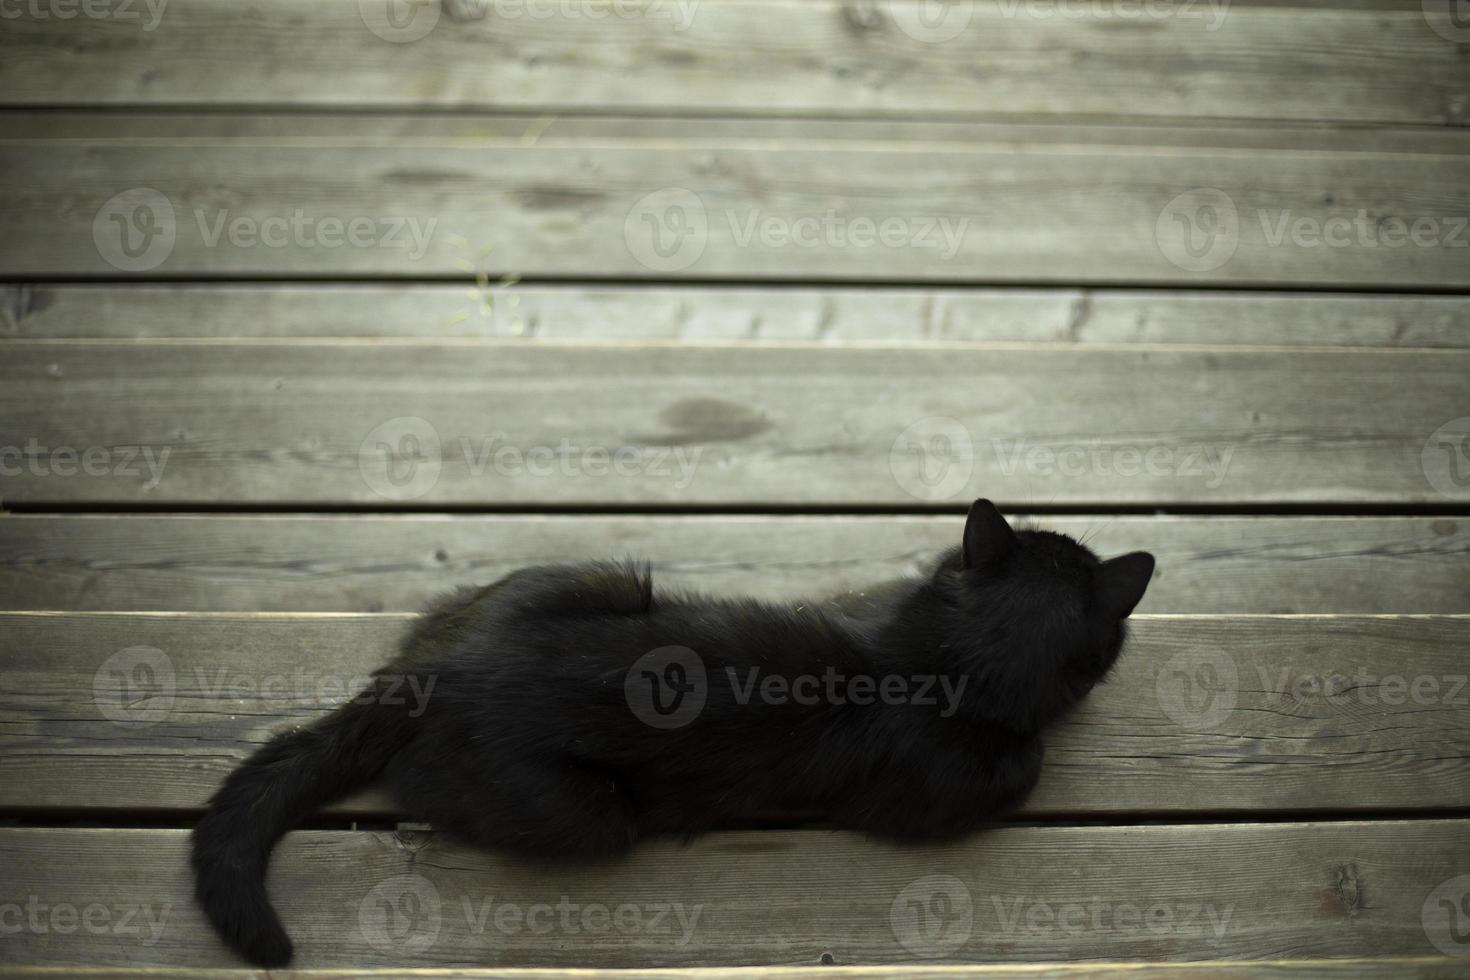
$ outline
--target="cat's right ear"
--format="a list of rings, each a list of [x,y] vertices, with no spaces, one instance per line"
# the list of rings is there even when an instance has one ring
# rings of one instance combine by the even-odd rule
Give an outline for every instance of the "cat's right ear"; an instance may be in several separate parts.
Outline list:
[[[1127,617],[1142,598],[1151,579],[1155,566],[1155,558],[1149,552],[1135,552],[1102,563],[1098,568],[1095,588],[1098,604],[1106,618],[1121,619]]]
[[[988,499],[977,499],[969,510],[963,537],[962,554],[962,567],[971,568],[1002,559],[1012,551],[1016,542],[1014,533],[1001,514]]]

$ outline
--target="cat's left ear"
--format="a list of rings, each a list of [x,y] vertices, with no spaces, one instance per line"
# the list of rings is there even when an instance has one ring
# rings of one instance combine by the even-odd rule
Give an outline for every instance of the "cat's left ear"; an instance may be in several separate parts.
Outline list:
[[[1142,598],[1150,581],[1155,565],[1155,558],[1147,552],[1134,552],[1102,563],[1097,570],[1095,580],[1095,598],[1099,609],[1110,619],[1121,619],[1127,617]]]
[[[971,568],[1000,559],[1010,553],[1016,543],[1014,533],[1001,514],[988,499],[978,499],[971,506],[964,531],[962,553],[962,567]]]

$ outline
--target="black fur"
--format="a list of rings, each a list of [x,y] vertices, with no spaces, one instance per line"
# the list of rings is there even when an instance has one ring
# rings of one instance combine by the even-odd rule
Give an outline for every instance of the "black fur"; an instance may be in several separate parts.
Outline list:
[[[1043,756],[1039,733],[1104,678],[1122,649],[1125,619],[1143,595],[1155,563],[1143,552],[1105,562],[1061,533],[1011,530],[991,503],[973,505],[960,546],[941,557],[928,578],[892,586],[866,602],[775,604],[656,593],[646,566],[595,564],[530,567],[482,589],[460,591],[432,609],[364,695],[308,728],[276,737],[229,777],[193,833],[197,896],[220,935],[247,960],[264,967],[288,963],[292,946],[264,891],[267,862],[274,843],[304,817],[363,783],[383,777],[405,812],[468,843],[537,858],[597,859],[623,853],[645,834],[691,835],[775,811],[820,812],[836,826],[895,839],[925,839],[963,833],[1024,799],[1037,780]],[[675,728],[647,724],[636,710],[645,681],[655,695],[662,677],[696,688],[703,667],[704,708]],[[847,682],[796,698],[761,697],[762,680],[836,676]],[[905,696],[861,700],[862,679],[906,678]],[[656,662],[641,676],[644,655],[674,645],[678,667]],[[944,680],[952,697],[931,681],[927,703],[918,690],[926,676]],[[426,705],[402,696],[402,690],[428,691]]]

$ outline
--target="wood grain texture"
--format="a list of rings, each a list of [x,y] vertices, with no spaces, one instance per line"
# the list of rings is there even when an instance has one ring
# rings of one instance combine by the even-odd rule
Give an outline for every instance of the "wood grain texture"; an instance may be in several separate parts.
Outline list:
[[[599,112],[670,111],[748,115],[1115,116],[1459,124],[1470,115],[1470,69],[1451,41],[1433,31],[1417,4],[1313,5],[1192,4],[1179,6],[985,2],[957,4],[943,21],[912,0],[859,4],[820,0],[582,5],[513,2],[428,4],[399,32],[387,28],[385,4],[301,4],[283,0],[198,0],[168,7],[156,18],[141,4],[129,16],[12,18],[0,40],[0,90],[10,105],[381,106]],[[368,22],[404,42],[394,44],[368,29]]]
[[[634,969],[565,968],[358,968],[347,970],[326,968],[278,969],[266,973],[240,968],[124,967],[0,967],[0,978],[62,978],[66,980],[265,980],[266,976],[280,980],[880,980],[1150,980],[1317,980],[1321,978],[1360,980],[1462,980],[1464,965],[1460,959],[1443,956],[1422,957],[1382,956],[1369,959],[1347,959],[1035,964],[1017,965],[986,964],[918,966],[714,967]]]
[[[1231,345],[1462,348],[1470,345],[1470,300],[1458,296],[1097,289],[1012,287],[1003,289],[698,287],[504,284],[487,280],[478,284],[246,285],[0,285],[0,336],[28,339],[391,337],[462,337],[600,341],[652,339],[695,342],[784,341],[917,344],[974,342],[1123,343]]]
[[[1024,346],[887,349],[650,345],[617,346],[347,342],[307,344],[13,342],[0,365],[0,495],[11,502],[281,503],[573,505],[861,504],[958,507],[983,494],[1016,511],[1040,504],[1441,502],[1470,500],[1448,458],[1457,419],[1466,417],[1470,359],[1464,351],[1308,351]]]
[[[627,555],[651,560],[660,581],[714,593],[779,600],[859,590],[890,579],[919,573],[933,554],[958,542],[961,517],[801,516],[352,516],[12,515],[0,518],[0,608],[19,610],[417,611],[434,595],[456,585],[488,582],[524,565]],[[1018,519],[1081,537],[1102,556],[1148,549],[1159,562],[1141,613],[1470,613],[1470,522],[1452,518],[1315,518],[1097,516]]]
[[[271,868],[271,893],[297,945],[296,966],[650,966],[817,965],[825,952],[837,964],[939,962],[1053,962],[1086,957],[1129,960],[1434,955],[1423,911],[1437,885],[1470,871],[1470,821],[1429,821],[998,829],[948,846],[897,848],[821,831],[718,834],[688,846],[648,842],[629,860],[603,867],[547,868],[521,865],[415,833],[298,832],[287,836]],[[0,829],[0,860],[7,891],[52,906],[103,907],[113,924],[131,906],[138,932],[27,930],[7,940],[8,956],[40,965],[106,960],[133,965],[234,966],[193,905],[182,831]]]
[[[1130,644],[1114,674],[1067,721],[1047,736],[1048,760],[1041,784],[1026,806],[1026,815],[1410,811],[1459,808],[1470,791],[1470,696],[1463,653],[1470,631],[1470,617],[1141,617],[1135,617]],[[197,810],[231,768],[278,729],[314,717],[359,691],[367,674],[388,660],[410,618],[404,615],[262,614],[0,614],[0,695],[9,709],[0,726],[0,807],[12,810]],[[375,789],[334,808],[341,815],[383,815],[394,807]],[[433,691],[402,693],[432,711]]]
[[[36,114],[0,113],[0,216],[10,233],[0,239],[0,271],[10,276],[349,276],[498,278],[512,276],[1026,283],[1327,285],[1464,287],[1470,284],[1470,131],[1446,130],[1032,126],[734,120],[536,119],[497,116]]]

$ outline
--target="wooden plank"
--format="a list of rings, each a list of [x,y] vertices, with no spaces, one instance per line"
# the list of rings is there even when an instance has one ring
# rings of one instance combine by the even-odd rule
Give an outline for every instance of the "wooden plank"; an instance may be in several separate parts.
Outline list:
[[[0,336],[36,339],[379,337],[513,337],[550,340],[819,341],[843,344],[1000,342],[1201,344],[1259,346],[1470,347],[1470,300],[1458,296],[1049,288],[957,289],[709,287],[504,284],[487,281],[478,284],[246,285],[0,285]]]
[[[958,516],[929,517],[437,515],[369,516],[10,515],[0,519],[0,608],[22,610],[416,611],[435,595],[456,585],[485,583],[522,566],[600,556],[636,556],[651,560],[661,581],[708,592],[779,600],[856,590],[919,572],[932,554],[957,542]],[[1337,518],[1050,516],[1020,521],[1082,537],[1102,555],[1149,549],[1159,564],[1140,611],[1158,613],[1451,613],[1470,611],[1470,522],[1452,518]]]
[[[1465,502],[1470,492],[1448,455],[1463,432],[1470,361],[1464,351],[1360,351],[996,345],[984,348],[834,349],[810,346],[546,345],[486,342],[120,343],[13,341],[0,365],[0,440],[6,501],[40,506],[57,502],[244,503],[423,505],[885,505],[955,507],[983,494],[1016,511],[1037,505]]]
[[[11,189],[1,201],[0,271],[10,276],[260,276],[524,277],[743,278],[1015,283],[1172,283],[1470,287],[1470,132],[1463,130],[1216,129],[753,121],[353,115],[216,116],[0,113],[0,184]]]
[[[346,971],[327,968],[271,970],[270,976],[282,980],[879,980],[1141,980],[1316,980],[1320,978],[1360,980],[1462,980],[1464,962],[1447,956],[1419,957],[1381,956],[1365,959],[1213,961],[1145,963],[1058,963],[1013,965],[987,964],[918,966],[718,967],[633,969],[563,968],[354,968]],[[115,967],[82,966],[13,968],[0,965],[0,978],[27,977],[73,980],[258,980],[260,973],[241,968]]]
[[[1140,616],[1114,676],[1048,738],[1048,766],[1024,813],[1051,816],[1086,813],[1414,812],[1461,808],[1470,791],[1470,699],[1463,654],[1470,631],[1470,616],[1161,616]],[[366,674],[388,660],[410,616],[384,614],[76,614],[0,613],[0,695],[8,709],[0,725],[0,806],[8,810],[195,810],[231,768],[275,731],[319,714],[358,690]],[[336,808],[344,815],[381,815],[394,809],[376,790]]]
[[[996,829],[947,846],[897,848],[824,832],[756,832],[716,835],[690,845],[647,843],[629,860],[605,866],[537,867],[455,847],[431,835],[315,831],[290,834],[271,866],[271,891],[297,946],[296,966],[734,966],[851,964],[925,961],[1048,962],[1089,958],[1127,960],[1432,955],[1453,941],[1436,898],[1460,899],[1470,867],[1470,821],[1424,821]],[[139,965],[236,966],[192,904],[184,831],[0,828],[0,866],[13,904],[104,908],[112,925],[131,907],[137,932],[27,930],[7,940],[8,957],[31,963],[119,962]],[[600,911],[582,919],[593,908],[625,909],[622,928],[605,928]]]
[[[938,21],[915,0],[897,0],[855,8],[833,0],[778,0],[601,4],[595,8],[551,3],[428,4],[395,30],[373,5],[296,4],[288,0],[196,0],[154,13],[144,4],[107,17],[17,16],[0,39],[0,89],[9,105],[240,105],[502,109],[548,112],[671,111],[748,115],[1117,116],[1441,124],[1463,124],[1470,113],[1470,67],[1457,55],[1453,21],[1434,3],[1312,6],[1229,3],[1106,5],[967,1]]]

